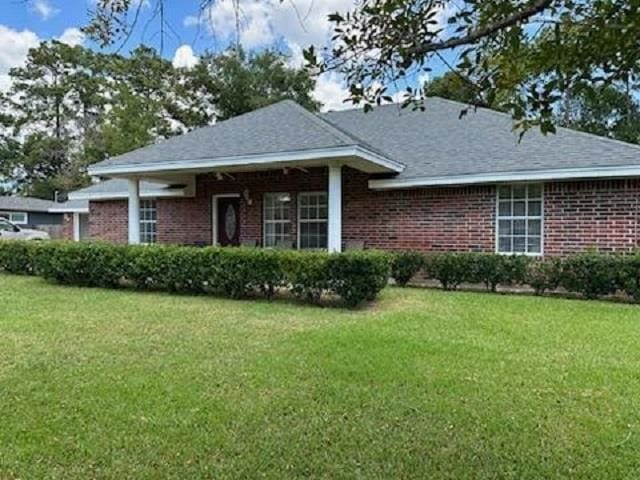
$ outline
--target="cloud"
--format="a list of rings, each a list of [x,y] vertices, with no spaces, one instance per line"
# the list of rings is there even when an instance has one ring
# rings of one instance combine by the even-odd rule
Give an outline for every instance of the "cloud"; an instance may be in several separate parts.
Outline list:
[[[237,35],[236,22],[239,21],[240,41],[245,48],[250,49],[273,43],[276,39],[270,22],[272,6],[271,0],[245,0],[240,2],[239,15],[237,19],[234,7],[234,2],[222,0],[216,0],[198,16],[187,16],[183,22],[186,27],[201,25],[205,27],[210,36],[217,38],[225,42],[234,43]]]
[[[18,31],[0,24],[0,75],[6,75],[11,68],[23,65],[28,53],[29,49],[39,46],[40,40],[36,34],[29,30]]]
[[[73,47],[78,46],[83,44],[86,38],[85,34],[78,28],[72,27],[64,30],[63,34],[56,39],[61,42]]]
[[[173,66],[177,68],[192,68],[198,63],[199,59],[194,53],[192,47],[188,45],[181,45],[176,51],[173,60]]]
[[[341,110],[355,108],[350,102],[346,103],[344,101],[348,96],[348,91],[345,84],[337,74],[330,73],[320,76],[317,80],[316,86],[312,94],[314,99],[322,103],[322,111]]]
[[[54,7],[50,4],[48,0],[35,0],[32,6],[32,11],[36,13],[40,16],[42,20],[47,20],[57,14],[60,10]]]
[[[278,0],[240,0],[239,19],[241,44],[248,49],[267,46],[281,40],[290,46],[305,47],[311,44],[324,46],[329,39],[331,31],[328,15],[333,12],[350,10],[355,6],[354,0],[297,0],[293,2],[282,2]],[[203,25],[212,37],[228,42],[234,42],[236,35],[236,13],[232,1],[216,0],[198,16],[189,16],[184,19],[184,25],[188,27]]]
[[[0,91],[5,91],[9,89],[11,82],[8,73],[11,68],[20,67],[24,65],[30,49],[38,47],[41,41],[37,34],[29,30],[18,31],[4,25],[0,24]],[[57,39],[62,42],[72,46],[82,45],[86,36],[77,28],[73,27],[65,29]]]

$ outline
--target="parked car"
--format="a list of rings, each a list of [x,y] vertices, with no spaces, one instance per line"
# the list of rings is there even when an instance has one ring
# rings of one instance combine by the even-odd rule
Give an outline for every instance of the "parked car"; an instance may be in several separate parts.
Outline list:
[[[48,233],[41,231],[19,227],[4,219],[0,218],[0,240],[48,240],[50,237]]]

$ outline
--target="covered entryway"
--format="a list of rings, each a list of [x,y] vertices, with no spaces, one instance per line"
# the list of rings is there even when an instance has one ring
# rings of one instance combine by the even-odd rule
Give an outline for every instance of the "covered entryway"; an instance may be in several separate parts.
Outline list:
[[[240,195],[232,194],[227,195],[218,195],[213,197],[212,202],[212,206],[213,216],[212,220],[214,245],[226,247],[227,246],[240,246],[240,240],[241,227],[240,216]]]

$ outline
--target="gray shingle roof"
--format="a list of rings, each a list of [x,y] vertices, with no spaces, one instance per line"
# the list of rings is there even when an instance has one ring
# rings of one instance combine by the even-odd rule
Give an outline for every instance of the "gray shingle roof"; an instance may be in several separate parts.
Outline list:
[[[38,212],[48,212],[49,209],[56,205],[56,202],[29,197],[7,196],[0,196],[0,210],[9,211]]]
[[[292,101],[283,101],[276,104],[224,121],[212,126],[198,129],[186,134],[100,162],[96,167],[172,161],[208,159],[331,148],[359,145],[363,142],[336,128]]]
[[[460,119],[460,111],[465,108],[464,104],[437,98],[431,98],[426,101],[426,111],[422,112],[409,109],[401,109],[396,105],[383,106],[365,114],[360,109],[327,113],[322,117],[337,126],[369,143],[389,157],[405,164],[407,168],[396,178],[403,179],[422,177],[554,169],[640,165],[640,147],[562,128],[555,134],[543,135],[536,130],[529,130],[518,144],[518,133],[512,131],[512,120],[510,116],[487,109],[469,110],[468,114]]]
[[[640,147],[566,129],[559,129],[557,134],[544,136],[536,130],[528,131],[519,144],[518,133],[512,131],[512,120],[510,116],[486,109],[471,110],[460,120],[460,112],[466,105],[437,98],[426,100],[426,112],[401,109],[396,105],[379,107],[366,114],[358,109],[315,115],[291,101],[286,101],[141,149],[101,162],[97,167],[208,159],[355,146],[366,148],[405,165],[406,169],[395,178],[402,180],[414,178],[573,168],[610,167],[640,165]]]

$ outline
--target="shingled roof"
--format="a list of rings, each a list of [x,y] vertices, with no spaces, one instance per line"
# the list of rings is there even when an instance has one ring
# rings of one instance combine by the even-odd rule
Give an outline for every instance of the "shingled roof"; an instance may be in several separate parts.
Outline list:
[[[48,212],[50,208],[56,206],[56,202],[31,197],[9,196],[0,196],[0,211],[10,211],[33,212]]]
[[[286,101],[141,149],[105,161],[95,166],[96,170],[106,167],[173,162],[188,162],[195,159],[208,159],[279,154],[285,152],[315,151],[346,147],[362,148],[404,168],[395,175],[390,174],[396,183],[472,175],[488,177],[521,171],[523,178],[532,172],[570,171],[574,169],[610,169],[619,169],[620,176],[640,168],[640,147],[562,128],[555,134],[543,135],[536,130],[528,131],[520,142],[518,132],[513,131],[511,117],[488,109],[471,110],[460,119],[460,112],[467,107],[463,104],[437,98],[429,98],[424,112],[401,108],[397,105],[381,106],[366,114],[359,109],[313,114],[291,101]]]

